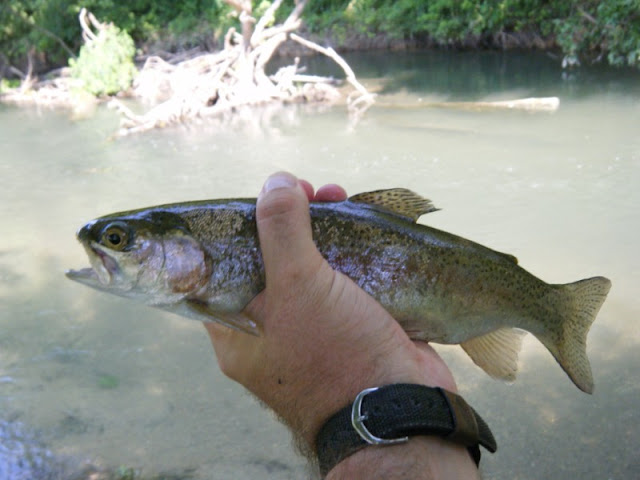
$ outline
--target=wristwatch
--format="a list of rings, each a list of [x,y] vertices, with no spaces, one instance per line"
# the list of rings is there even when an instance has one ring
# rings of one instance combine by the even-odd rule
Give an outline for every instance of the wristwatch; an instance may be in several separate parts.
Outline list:
[[[435,435],[466,446],[477,465],[480,459],[479,444],[492,453],[497,450],[497,444],[491,431],[485,422],[461,396],[440,388],[413,384],[393,384],[381,387],[368,388],[359,393],[353,403],[338,412],[325,423],[316,437],[316,448],[320,469],[323,477],[336,465],[345,458],[368,445],[389,445],[407,442],[410,436],[423,435]]]

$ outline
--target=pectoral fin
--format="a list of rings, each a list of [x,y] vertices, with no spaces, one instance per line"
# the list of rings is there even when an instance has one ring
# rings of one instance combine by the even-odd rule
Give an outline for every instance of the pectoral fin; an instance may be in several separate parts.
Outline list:
[[[254,335],[259,335],[259,331],[255,322],[246,315],[240,312],[240,313],[221,312],[212,310],[208,304],[193,300],[189,300],[185,303],[195,314],[200,314],[204,317],[203,321],[215,321],[230,328]]]
[[[249,317],[241,312],[236,313],[228,312],[222,312],[214,310],[208,304],[201,301],[193,300],[186,300],[173,304],[161,304],[153,305],[157,308],[190,318],[196,320],[206,322],[216,322],[230,328],[257,336],[261,335],[259,329],[255,322]]]
[[[517,329],[507,328],[501,328],[490,333],[461,343],[460,345],[476,364],[492,377],[508,381],[514,381],[518,368],[518,356],[522,343],[522,339],[526,332]]]

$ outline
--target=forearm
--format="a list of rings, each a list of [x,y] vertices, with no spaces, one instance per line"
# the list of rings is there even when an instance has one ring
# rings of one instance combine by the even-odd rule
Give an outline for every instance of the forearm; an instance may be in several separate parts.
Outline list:
[[[398,445],[375,447],[367,447],[346,458],[332,469],[327,476],[326,480],[373,480],[377,479],[394,480],[406,479],[419,480],[440,480],[453,479],[476,480],[480,479],[478,469],[465,447],[453,443],[437,437],[418,436],[412,438],[406,443]]]

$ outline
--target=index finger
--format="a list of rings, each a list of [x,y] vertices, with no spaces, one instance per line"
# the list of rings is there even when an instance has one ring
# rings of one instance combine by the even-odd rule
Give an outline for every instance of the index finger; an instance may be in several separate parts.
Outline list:
[[[314,200],[320,202],[336,202],[345,200],[347,198],[347,194],[345,190],[341,186],[334,184],[328,184],[320,187],[315,195]]]

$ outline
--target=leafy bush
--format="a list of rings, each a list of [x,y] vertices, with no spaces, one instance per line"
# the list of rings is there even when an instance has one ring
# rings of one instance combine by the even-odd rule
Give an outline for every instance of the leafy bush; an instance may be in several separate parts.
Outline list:
[[[3,78],[1,78],[0,81],[0,94],[12,90],[10,89],[18,88],[20,85],[20,80],[15,79],[11,80]]]
[[[104,29],[100,31],[96,38],[82,46],[77,60],[71,58],[69,62],[71,68],[72,76],[80,80],[82,89],[94,95],[109,95],[128,89],[137,71],[133,62],[133,57],[135,53],[135,47],[132,38],[125,32],[110,24]]]

